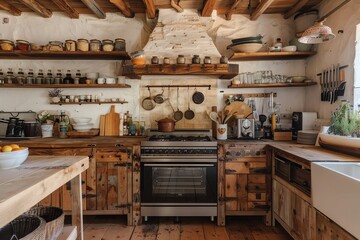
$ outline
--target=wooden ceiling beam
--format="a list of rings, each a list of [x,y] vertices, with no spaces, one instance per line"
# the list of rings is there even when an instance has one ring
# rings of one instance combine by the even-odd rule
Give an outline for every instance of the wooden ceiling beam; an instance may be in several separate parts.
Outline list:
[[[39,3],[35,0],[19,0],[19,1],[41,16],[45,18],[48,18],[52,16],[52,11],[48,9]]]
[[[202,15],[203,17],[207,17],[211,16],[212,12],[213,12],[216,1],[217,0],[207,0],[204,2],[204,6],[202,11]]]
[[[97,17],[101,19],[105,19],[106,17],[106,13],[104,11],[98,4],[95,0],[81,0]]]
[[[231,20],[232,15],[235,11],[235,10],[242,0],[235,0],[232,6],[227,14],[225,15],[226,19],[227,20]]]
[[[79,17],[79,13],[72,7],[71,7],[67,1],[68,0],[52,0],[52,2],[53,2],[63,11],[71,18],[78,19]]]
[[[156,16],[156,9],[154,0],[143,0],[144,3],[146,7],[146,12],[149,19],[154,19]]]
[[[124,1],[125,0],[110,0],[110,2],[116,6],[121,11],[124,16],[129,18],[133,18],[135,14],[134,13],[126,4]]]
[[[185,10],[179,5],[179,1],[181,0],[179,0],[176,4],[174,0],[171,0],[170,3],[171,6],[178,12],[182,12]]]
[[[253,13],[251,14],[250,19],[254,21],[254,20],[258,19],[259,16],[264,13],[267,9],[272,3],[275,0],[262,0],[257,7]]]
[[[4,10],[15,16],[20,16],[22,12],[20,10],[6,2],[5,2],[2,0],[0,0],[0,9]]]
[[[292,7],[289,11],[284,14],[284,18],[287,19],[289,18],[303,7],[310,1],[308,0],[301,0],[299,1],[293,6]]]

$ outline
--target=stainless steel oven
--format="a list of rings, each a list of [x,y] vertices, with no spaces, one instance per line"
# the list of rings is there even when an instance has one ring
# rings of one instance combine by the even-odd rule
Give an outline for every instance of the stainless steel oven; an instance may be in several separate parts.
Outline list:
[[[175,133],[176,135],[159,135],[142,142],[141,147],[141,214],[146,218],[149,216],[208,216],[213,217],[217,216],[217,142],[208,136],[186,136],[185,132]]]

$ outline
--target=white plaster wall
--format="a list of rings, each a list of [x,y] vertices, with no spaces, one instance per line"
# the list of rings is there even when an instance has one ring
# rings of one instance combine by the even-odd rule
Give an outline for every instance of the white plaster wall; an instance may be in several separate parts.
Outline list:
[[[307,88],[306,93],[306,99],[305,108],[309,111],[319,111],[319,118],[330,118],[331,112],[335,110],[339,105],[341,99],[348,99],[353,102],[354,70],[355,67],[360,67],[354,65],[356,38],[356,25],[360,23],[360,0],[353,0],[334,13],[325,21],[325,25],[329,26],[337,36],[336,38],[328,42],[318,45],[317,50],[317,54],[309,59],[307,63],[306,70],[307,75],[315,78],[317,73],[319,73],[324,69],[334,64],[349,65],[345,70],[347,84],[345,96],[339,99],[339,101],[334,104],[320,101],[320,94],[321,90],[320,85],[311,88]],[[320,11],[319,16],[321,17],[328,13],[342,2],[342,0],[327,0],[320,7]],[[338,30],[343,30],[344,34],[338,34]],[[317,78],[317,82],[319,82],[319,78]]]

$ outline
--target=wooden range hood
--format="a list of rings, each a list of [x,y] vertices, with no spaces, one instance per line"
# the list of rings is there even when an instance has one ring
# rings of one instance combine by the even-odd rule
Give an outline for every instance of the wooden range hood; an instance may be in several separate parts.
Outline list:
[[[284,14],[284,18],[288,18],[298,11],[311,8],[318,4],[324,0],[0,0],[0,10],[3,10],[15,16],[19,16],[23,12],[33,12],[45,18],[51,17],[53,12],[62,12],[71,18],[79,18],[79,14],[95,14],[98,18],[102,19],[106,18],[106,12],[118,12],[129,18],[134,17],[135,13],[146,13],[148,18],[156,18],[158,9],[173,8],[180,12],[184,9],[198,9],[201,16],[210,16],[213,10],[217,10],[218,15],[225,15],[227,20],[231,19],[232,14],[249,14],[250,20],[256,20],[261,14],[278,13]]]

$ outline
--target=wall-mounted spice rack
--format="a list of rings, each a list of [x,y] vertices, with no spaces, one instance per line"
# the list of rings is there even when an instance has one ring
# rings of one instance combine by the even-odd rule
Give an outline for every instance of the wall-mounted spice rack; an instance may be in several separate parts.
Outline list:
[[[99,104],[97,105],[106,104],[125,104],[129,102],[126,101],[105,101],[101,102],[63,102],[55,103],[51,103],[49,104],[56,105],[78,105],[95,104]]]

